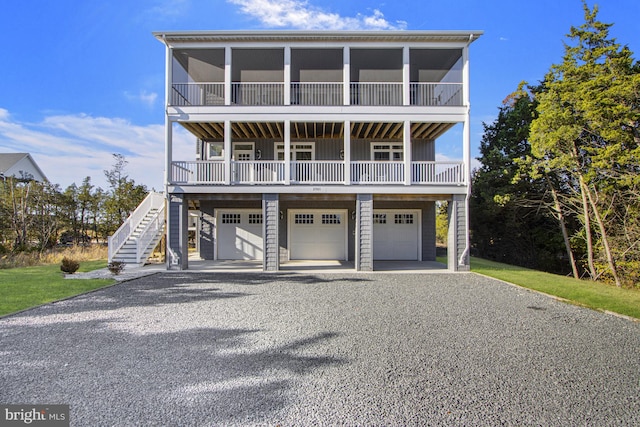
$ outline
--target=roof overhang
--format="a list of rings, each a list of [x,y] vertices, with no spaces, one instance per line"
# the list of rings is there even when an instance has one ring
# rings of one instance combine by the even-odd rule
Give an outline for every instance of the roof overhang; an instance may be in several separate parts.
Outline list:
[[[468,31],[452,30],[440,31],[434,30],[426,31],[292,31],[181,31],[153,32],[154,36],[160,41],[168,46],[185,43],[226,43],[289,42],[358,43],[384,42],[409,43],[428,43],[432,42],[465,43],[469,44],[476,40],[484,33],[480,30]]]

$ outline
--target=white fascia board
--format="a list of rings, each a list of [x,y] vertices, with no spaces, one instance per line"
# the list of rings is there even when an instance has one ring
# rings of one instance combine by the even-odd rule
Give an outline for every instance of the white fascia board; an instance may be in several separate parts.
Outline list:
[[[344,107],[306,107],[295,106],[297,108],[272,106],[270,107],[251,107],[249,112],[246,107],[176,107],[167,107],[167,113],[171,121],[182,122],[220,122],[226,120],[234,122],[274,122],[286,120],[297,121],[340,122],[347,120],[354,122],[382,122],[397,121],[459,123],[465,120],[467,107],[447,107],[446,112],[440,107],[422,107],[409,110],[407,107],[360,108],[349,111]]]
[[[463,185],[452,185],[448,186],[444,185],[387,186],[366,185],[352,186],[346,186],[336,185],[332,186],[322,185],[315,186],[311,185],[305,186],[281,186],[277,185],[261,186],[255,185],[247,186],[233,185],[235,186],[177,185],[169,185],[166,190],[171,194],[175,193],[195,195],[200,194],[228,194],[232,193],[239,194],[259,194],[266,193],[289,194],[374,194],[429,195],[450,195],[455,194],[466,195],[467,191],[467,186]]]
[[[237,30],[233,31],[157,31],[152,33],[154,37],[166,45],[193,43],[234,43],[267,42],[281,43],[286,42],[344,43],[361,42],[369,42],[378,44],[398,42],[400,43],[433,42],[439,43],[450,42],[472,43],[482,35],[484,31],[476,30],[452,30],[402,31],[312,31],[290,30],[268,30],[258,31]]]
[[[282,42],[258,42],[236,43],[189,42],[185,43],[173,43],[168,46],[173,49],[220,49],[225,47],[240,48],[280,48],[289,47],[297,49],[341,49],[345,47],[368,49],[399,49],[404,47],[426,49],[461,49],[466,47],[469,43],[453,42],[415,42],[411,43],[393,42],[380,43],[366,42],[337,42],[329,43],[307,42],[284,41]]]

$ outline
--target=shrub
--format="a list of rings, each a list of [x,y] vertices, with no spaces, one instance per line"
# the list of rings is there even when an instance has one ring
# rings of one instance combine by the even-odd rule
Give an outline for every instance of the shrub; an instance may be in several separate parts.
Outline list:
[[[62,260],[60,268],[64,273],[72,274],[76,272],[79,268],[80,264],[76,261],[75,260],[70,258],[64,257]]]
[[[114,261],[110,263],[109,262],[108,267],[109,270],[112,274],[117,275],[119,274],[124,270],[125,266],[125,262]]]

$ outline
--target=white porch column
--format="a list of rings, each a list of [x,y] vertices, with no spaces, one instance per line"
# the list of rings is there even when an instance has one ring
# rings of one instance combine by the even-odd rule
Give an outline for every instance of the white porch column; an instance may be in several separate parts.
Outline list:
[[[284,105],[290,105],[291,97],[291,47],[287,46],[284,50]]]
[[[226,186],[231,184],[231,168],[232,144],[231,140],[232,134],[232,128],[231,121],[226,120],[224,123],[224,146],[223,150],[224,158],[224,177]]]
[[[351,185],[351,164],[350,166],[351,155],[350,150],[351,146],[350,131],[351,123],[348,119],[344,123],[344,132],[343,150],[344,158],[344,181],[345,185]]]
[[[343,105],[350,105],[350,47],[345,46],[343,52]]]
[[[412,169],[411,165],[412,161],[411,126],[411,121],[404,121],[403,128],[403,142],[404,164],[404,168],[405,172],[404,181],[405,185],[412,185]]]
[[[285,185],[290,185],[291,179],[291,158],[290,154],[291,150],[291,120],[284,120],[284,158],[285,166],[284,175]]]
[[[165,160],[164,183],[166,187],[173,179],[172,174],[172,122],[169,118],[166,108],[165,109]],[[172,48],[167,47],[166,52],[166,73],[165,88],[166,86],[165,95],[165,106],[169,106],[172,92],[172,72],[173,50]],[[167,189],[165,188],[165,193],[167,193]]]
[[[173,122],[169,119],[168,115],[165,115],[165,175],[164,173],[165,192],[167,192],[166,186],[170,185],[173,181],[172,170],[172,138]]]
[[[406,45],[403,49],[403,105],[410,105],[410,49]]]
[[[462,49],[463,69],[463,105],[466,106],[466,110],[463,127],[463,152],[465,184],[468,186],[468,192],[470,195],[470,163],[471,159],[470,152],[470,91],[469,87],[470,83],[469,72],[469,63],[468,46]]]
[[[224,84],[225,86],[224,91],[225,105],[231,105],[231,88],[232,88],[231,84],[232,80],[231,73],[231,68],[232,54],[231,49],[228,45],[225,49],[225,57]]]

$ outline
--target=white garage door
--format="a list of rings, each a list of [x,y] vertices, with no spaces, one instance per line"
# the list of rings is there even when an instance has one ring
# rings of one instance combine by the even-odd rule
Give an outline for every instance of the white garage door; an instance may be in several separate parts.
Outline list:
[[[290,259],[295,260],[347,260],[346,240],[347,228],[347,211],[303,210],[289,211],[289,229]]]
[[[375,260],[421,260],[419,249],[421,240],[420,235],[420,211],[416,210],[374,210],[373,241]]]
[[[217,259],[222,260],[259,260],[263,259],[263,241],[262,234],[263,224],[263,219],[261,210],[219,210],[216,220],[217,228]]]

